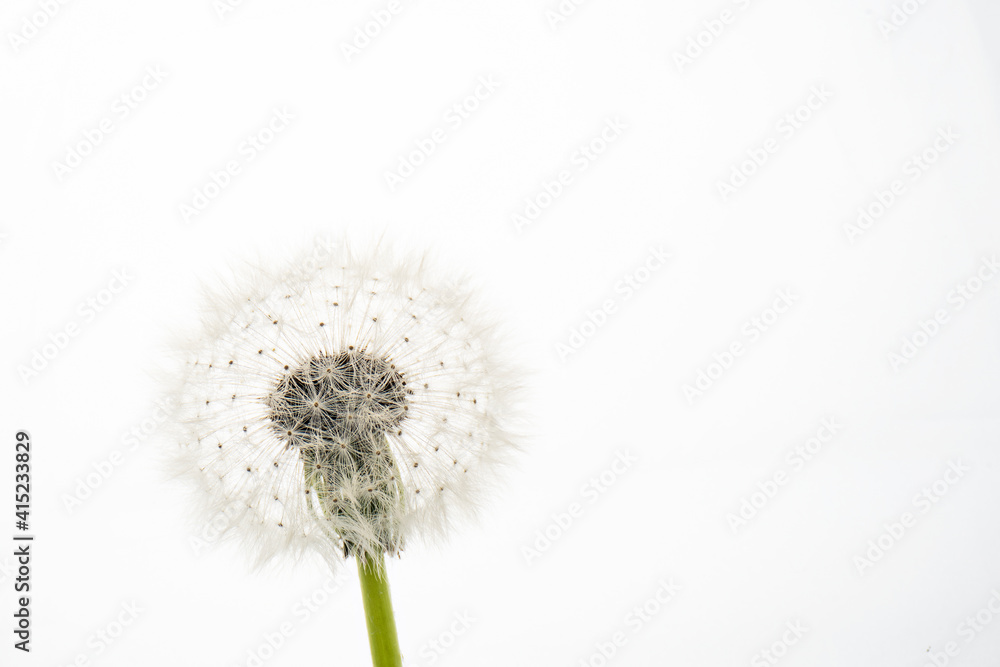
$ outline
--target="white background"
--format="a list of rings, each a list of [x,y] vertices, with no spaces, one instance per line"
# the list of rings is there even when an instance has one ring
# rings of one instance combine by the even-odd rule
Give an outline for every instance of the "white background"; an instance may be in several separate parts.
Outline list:
[[[3,665],[244,665],[286,621],[293,630],[266,665],[366,665],[369,659],[356,575],[349,567],[335,594],[315,593],[329,576],[319,564],[255,574],[233,547],[199,548],[211,531],[190,524],[185,496],[163,482],[155,453],[171,445],[156,428],[133,450],[123,437],[154,422],[161,384],[152,373],[172,333],[197,326],[198,284],[221,266],[306,245],[317,234],[380,234],[437,250],[443,264],[470,273],[522,339],[535,416],[525,454],[479,525],[467,527],[444,546],[413,545],[390,571],[403,652],[409,665],[736,665],[770,664],[759,652],[775,644],[782,665],[996,665],[1000,657],[1000,621],[987,606],[1000,583],[998,400],[1000,280],[975,281],[981,266],[1000,252],[996,187],[1000,173],[997,94],[1000,17],[990,0],[898,2],[888,0],[681,2],[587,0],[563,17],[558,2],[401,1],[390,21],[350,58],[344,48],[388,3],[246,2],[222,13],[211,0],[152,3],[94,0],[58,4],[50,19],[33,0],[6,0],[1,11],[0,277],[4,359],[0,536],[13,533],[13,434],[25,428],[33,437],[33,652],[12,650],[12,547],[0,550]],[[231,159],[241,171],[195,216],[181,212]],[[400,185],[385,180],[437,127],[445,138]],[[824,418],[844,425],[800,468],[785,458],[817,433]],[[295,118],[249,161],[240,146],[268,125],[276,108]],[[902,190],[882,216],[858,235],[848,228],[897,179]],[[743,326],[766,313],[781,289],[795,302],[752,341]],[[624,451],[636,459],[596,498],[585,490]],[[945,476],[951,461],[968,469],[932,503],[913,499]],[[109,646],[97,639],[132,602],[142,610]],[[80,331],[28,373],[33,356],[73,323]],[[572,182],[553,200],[538,196],[562,169]],[[735,168],[754,172],[728,197],[719,192]],[[653,247],[672,257],[651,275],[641,271]],[[693,401],[684,392],[701,371],[716,377]],[[629,299],[615,287],[627,274],[647,279]],[[547,205],[527,225],[515,224],[528,199]],[[760,167],[743,163],[773,137],[776,149]],[[736,341],[745,347],[726,369],[711,366]],[[599,328],[584,324],[610,298],[615,308]],[[589,335],[571,355],[556,350],[582,328]],[[595,140],[610,119],[624,126],[611,143]],[[732,524],[745,499],[759,505],[744,526]],[[906,512],[915,518],[896,538],[883,533]],[[668,602],[654,601],[662,579],[680,587]],[[306,619],[297,605],[311,594],[324,601]],[[457,613],[475,619],[458,637],[449,634]],[[124,269],[128,285],[114,295],[102,291]],[[931,146],[948,127],[955,138],[940,155]],[[88,152],[68,173],[57,167],[73,151]],[[476,108],[457,124],[448,111],[462,102]],[[918,332],[940,310],[946,319],[930,336]],[[576,502],[581,508],[568,527],[553,525]],[[928,149],[935,162],[915,172],[913,158]],[[592,142],[597,155],[581,170],[580,149]],[[789,113],[803,118],[794,134],[782,129]],[[92,474],[119,451],[106,480]],[[110,297],[92,318],[83,303]],[[646,622],[629,614],[652,599]],[[112,131],[87,145],[105,118]],[[801,637],[785,634],[786,622],[806,628]],[[971,280],[971,301],[953,290]],[[891,359],[917,338],[904,363]]]

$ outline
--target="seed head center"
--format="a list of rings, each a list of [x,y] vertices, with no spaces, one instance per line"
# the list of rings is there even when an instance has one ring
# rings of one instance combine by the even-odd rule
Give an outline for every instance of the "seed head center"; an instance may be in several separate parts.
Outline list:
[[[281,376],[268,400],[269,415],[277,433],[294,446],[315,445],[321,443],[371,441],[402,423],[407,409],[407,392],[403,375],[387,360],[356,349],[332,354],[316,355]]]

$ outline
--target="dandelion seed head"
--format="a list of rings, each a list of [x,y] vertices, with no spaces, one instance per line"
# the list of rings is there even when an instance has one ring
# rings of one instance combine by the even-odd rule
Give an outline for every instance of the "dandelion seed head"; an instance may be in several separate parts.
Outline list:
[[[208,501],[201,505],[211,513],[236,506],[227,531],[264,563],[281,556],[316,551],[334,564],[349,554],[397,553],[416,537],[435,539],[446,535],[476,511],[493,486],[497,469],[515,450],[517,377],[498,331],[462,281],[440,279],[424,255],[397,255],[383,246],[356,252],[340,244],[317,259],[316,252],[303,254],[281,269],[250,268],[235,272],[227,287],[210,295],[202,329],[185,348],[179,393],[182,429],[179,465],[195,478]]]

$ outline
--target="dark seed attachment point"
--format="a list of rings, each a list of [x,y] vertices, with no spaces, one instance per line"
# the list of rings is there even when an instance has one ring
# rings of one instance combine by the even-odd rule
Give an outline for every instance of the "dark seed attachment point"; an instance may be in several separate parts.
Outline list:
[[[383,359],[352,348],[336,354],[314,356],[296,368],[284,367],[288,372],[277,381],[275,390],[268,399],[269,416],[279,434],[287,437],[292,445],[322,442],[365,440],[371,442],[377,437],[398,426],[408,409],[406,392],[402,374]]]

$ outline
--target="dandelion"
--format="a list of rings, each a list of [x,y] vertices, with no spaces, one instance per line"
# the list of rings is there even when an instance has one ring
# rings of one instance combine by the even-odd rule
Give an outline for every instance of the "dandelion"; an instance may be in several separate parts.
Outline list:
[[[181,386],[181,467],[192,474],[209,501],[202,505],[210,513],[238,508],[228,530],[261,563],[316,551],[335,568],[347,557],[356,557],[363,590],[373,658],[377,666],[401,664],[384,567],[384,555],[396,556],[415,538],[431,539],[445,536],[460,520],[474,514],[489,487],[496,467],[516,448],[511,434],[513,382],[509,364],[497,356],[498,334],[493,323],[484,320],[467,288],[460,281],[437,280],[424,256],[395,256],[383,247],[359,253],[342,246],[320,259],[303,255],[281,271],[252,270],[235,277],[234,286],[212,296],[202,330],[187,348]]]

